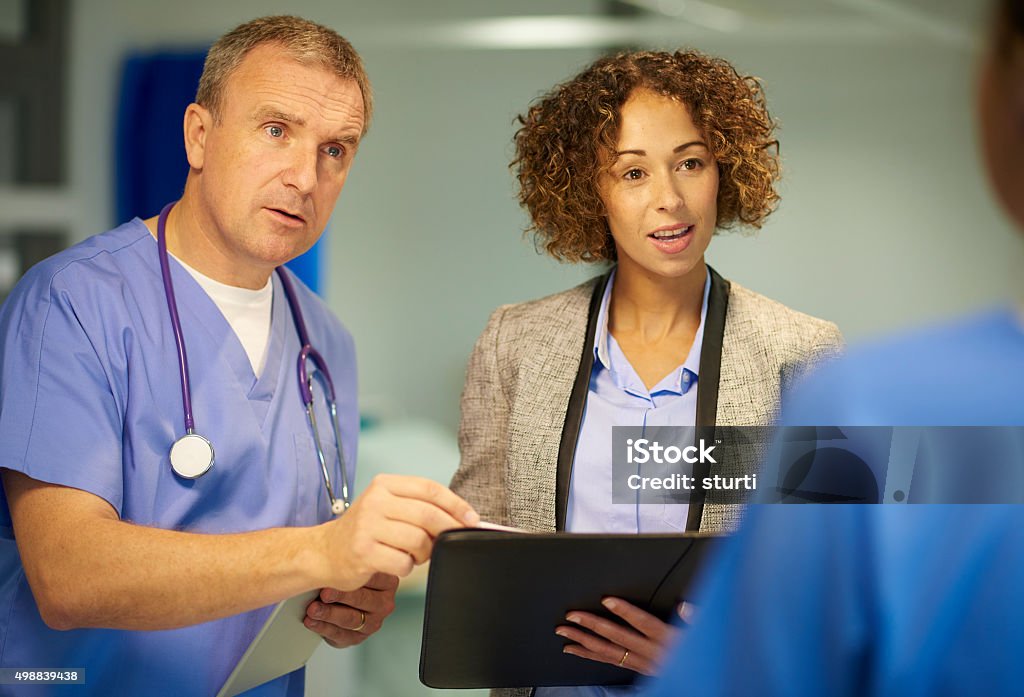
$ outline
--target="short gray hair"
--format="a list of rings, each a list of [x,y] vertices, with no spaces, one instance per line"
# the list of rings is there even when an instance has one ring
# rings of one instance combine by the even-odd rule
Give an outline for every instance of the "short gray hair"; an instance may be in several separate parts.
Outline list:
[[[298,61],[305,64],[319,65],[341,78],[354,80],[360,88],[364,106],[364,135],[369,126],[373,108],[371,86],[361,59],[349,42],[332,29],[300,17],[283,15],[258,18],[240,25],[218,39],[210,49],[206,57],[195,101],[209,110],[215,119],[219,120],[224,98],[224,87],[227,79],[238,67],[249,51],[261,44],[278,44]]]

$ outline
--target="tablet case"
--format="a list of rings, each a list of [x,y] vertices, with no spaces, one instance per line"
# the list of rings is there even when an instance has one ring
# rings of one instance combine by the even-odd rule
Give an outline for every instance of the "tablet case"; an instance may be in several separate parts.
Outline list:
[[[321,636],[306,627],[303,622],[308,605],[319,595],[319,590],[313,590],[280,602],[275,608],[251,643],[218,693],[216,697],[232,697],[252,688],[298,669],[307,663],[321,642]]]
[[[569,610],[584,610],[622,622],[602,607],[600,600],[608,595],[624,598],[668,622],[686,593],[700,563],[717,536],[698,533],[639,535],[583,534],[526,534],[464,529],[445,532],[436,540],[429,572],[420,666],[420,681],[432,688],[465,688],[629,684],[637,675],[632,671],[562,653],[567,640],[553,633]]]

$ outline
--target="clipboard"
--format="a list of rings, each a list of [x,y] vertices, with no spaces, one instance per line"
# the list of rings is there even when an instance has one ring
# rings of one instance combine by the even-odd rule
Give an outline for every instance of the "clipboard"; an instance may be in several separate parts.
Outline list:
[[[611,595],[625,599],[666,621],[673,617],[679,602],[686,598],[698,567],[719,536],[699,533],[634,535],[626,534],[526,534],[464,528],[443,533],[436,539],[429,571],[420,664],[420,681],[431,688],[475,688],[629,684],[638,676],[632,671],[562,653],[567,640],[553,633],[569,610],[583,610],[622,622],[599,604],[602,598]]]
[[[305,665],[321,642],[321,636],[307,628],[303,623],[307,607],[319,594],[319,590],[312,590],[278,603],[219,691],[216,697],[233,697],[245,691],[293,671]]]

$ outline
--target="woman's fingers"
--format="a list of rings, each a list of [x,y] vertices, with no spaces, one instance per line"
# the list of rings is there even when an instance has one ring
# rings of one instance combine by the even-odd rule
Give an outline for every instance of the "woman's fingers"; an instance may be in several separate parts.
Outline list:
[[[636,606],[620,598],[607,597],[602,600],[602,604],[610,611],[621,618],[638,631],[658,643],[664,645],[674,640],[679,635],[679,629],[662,621],[655,616]]]
[[[623,620],[625,624],[583,611],[573,611],[567,614],[566,619],[573,624],[558,626],[556,633],[574,642],[564,648],[564,652],[587,659],[624,667],[645,674],[653,674],[667,646],[678,636],[679,630],[638,607],[620,598],[608,597],[601,602],[608,610]]]
[[[643,649],[635,648],[631,650],[621,645],[572,626],[561,626],[556,629],[557,634],[575,643],[568,644],[562,649],[565,653],[600,662],[618,666],[646,674],[653,674],[654,664],[648,657]]]

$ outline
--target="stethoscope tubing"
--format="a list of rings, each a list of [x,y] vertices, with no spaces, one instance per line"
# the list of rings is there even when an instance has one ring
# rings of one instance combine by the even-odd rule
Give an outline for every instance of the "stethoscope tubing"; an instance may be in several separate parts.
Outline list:
[[[337,413],[336,396],[332,379],[322,356],[311,346],[306,325],[298,301],[292,281],[281,266],[275,269],[282,284],[299,338],[301,346],[297,363],[297,373],[302,401],[313,433],[317,454],[332,512],[336,515],[343,513],[351,504],[347,468],[341,445],[341,436]],[[162,278],[178,356],[178,362],[186,435],[195,435],[187,354],[169,266],[169,257],[166,244],[166,222],[170,211],[177,202],[167,203],[160,213],[158,219],[157,239]],[[341,500],[335,498],[316,422],[311,380],[307,368],[307,361],[312,361],[327,389],[327,399],[340,469],[342,477]],[[210,449],[212,459],[212,443]]]
[[[194,430],[194,421],[190,393],[190,386],[187,353],[178,312],[169,265],[165,231],[167,216],[177,201],[173,201],[164,206],[159,215],[157,240],[162,278],[175,341],[177,350],[185,429],[187,434],[192,434]]]

